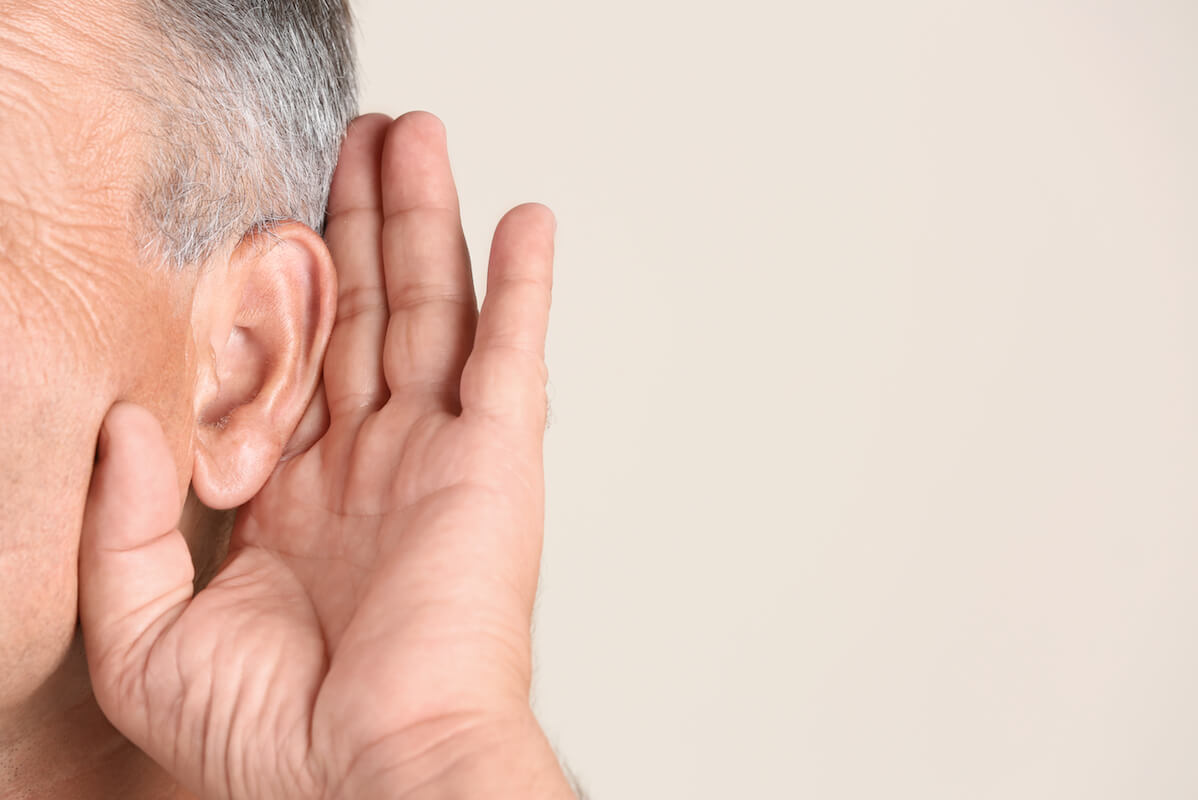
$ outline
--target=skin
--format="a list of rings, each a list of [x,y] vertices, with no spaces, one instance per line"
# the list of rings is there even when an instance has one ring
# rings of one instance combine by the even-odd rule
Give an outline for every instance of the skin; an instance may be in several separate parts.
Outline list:
[[[530,624],[543,533],[544,338],[548,319],[555,222],[547,208],[532,203],[514,208],[496,226],[481,317],[476,305],[442,124],[429,113],[364,117],[351,126],[333,184],[326,239],[295,223],[228,243],[209,263],[183,273],[140,264],[131,225],[143,155],[139,112],[117,89],[124,43],[118,4],[81,2],[69,21],[30,4],[0,4],[0,379],[6,419],[0,449],[0,797],[573,797],[529,706]],[[225,559],[213,511],[242,506]],[[217,574],[198,594],[192,580],[211,561]]]

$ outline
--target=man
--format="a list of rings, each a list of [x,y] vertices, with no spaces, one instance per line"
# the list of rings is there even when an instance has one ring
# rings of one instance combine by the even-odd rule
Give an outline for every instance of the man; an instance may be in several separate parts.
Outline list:
[[[572,792],[529,709],[529,628],[542,536],[541,438],[545,411],[543,345],[548,313],[554,222],[547,208],[530,204],[511,210],[495,230],[482,315],[478,315],[442,126],[428,113],[358,118],[338,150],[354,104],[348,13],[341,0],[0,0],[0,380],[5,405],[0,457],[0,798],[307,798],[572,797]]]

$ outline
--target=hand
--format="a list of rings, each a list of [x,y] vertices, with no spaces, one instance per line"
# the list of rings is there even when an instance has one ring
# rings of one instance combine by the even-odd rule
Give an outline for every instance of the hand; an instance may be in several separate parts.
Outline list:
[[[326,238],[339,273],[339,305],[320,389],[284,460],[259,494],[238,515],[228,560],[207,587],[193,596],[191,560],[176,525],[181,506],[169,449],[157,423],[143,408],[117,403],[105,422],[80,546],[80,616],[95,694],[106,715],[126,736],[202,797],[289,798],[434,796],[432,788],[464,775],[489,781],[481,796],[500,796],[504,780],[523,797],[573,797],[529,710],[530,626],[543,533],[542,441],[546,410],[543,346],[548,318],[555,223],[548,209],[530,203],[506,214],[494,234],[484,309],[478,313],[442,125],[430,114],[414,112],[393,122],[377,115],[358,119],[350,130],[333,184]]]

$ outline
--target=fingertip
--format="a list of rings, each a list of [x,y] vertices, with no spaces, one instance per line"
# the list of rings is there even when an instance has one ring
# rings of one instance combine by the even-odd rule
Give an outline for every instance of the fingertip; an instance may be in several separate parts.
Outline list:
[[[177,467],[163,428],[157,418],[146,408],[127,401],[118,401],[109,410],[101,424],[97,446],[97,461],[89,493],[90,502],[95,503],[97,513],[106,520],[113,516],[122,516],[135,512],[152,515],[157,525],[173,526],[182,502],[177,483]]]
[[[345,141],[351,145],[364,140],[368,141],[376,139],[391,124],[392,120],[390,116],[379,113],[370,113],[358,117],[351,121],[347,127]]]
[[[443,169],[443,163],[446,159],[448,149],[446,125],[436,115],[426,111],[416,110],[400,115],[388,126],[382,148],[382,160],[384,165],[404,164],[408,170],[409,180],[414,180],[414,168],[419,171],[432,170],[438,175]]]
[[[117,401],[109,410],[102,423],[100,434],[100,454],[111,453],[113,448],[118,442],[122,445],[132,440],[139,444],[143,443],[152,444],[157,440],[165,440],[165,435],[157,418],[146,408],[128,401]]]
[[[392,122],[392,118],[379,112],[360,116],[353,120],[347,127],[345,141],[342,148],[343,153],[360,149],[371,154],[376,154],[381,146],[381,141]]]
[[[557,218],[555,212],[548,206],[540,202],[533,201],[520,204],[511,209],[504,217],[518,218],[522,221],[547,227],[556,233],[557,227]]]
[[[329,219],[351,209],[378,207],[379,182],[377,166],[391,118],[383,114],[369,114],[357,118],[350,123],[341,146],[330,189],[327,212]]]
[[[518,278],[543,284],[547,290],[551,290],[553,282],[553,267],[555,248],[556,216],[549,207],[538,202],[528,202],[517,206],[508,211],[499,222],[492,242],[491,257],[488,275],[488,290],[495,284],[507,278]]]
[[[350,122],[348,128],[355,131],[365,128],[371,130],[377,127],[389,125],[392,119],[389,115],[378,112],[372,112],[360,115]]]
[[[445,123],[433,113],[425,110],[412,110],[396,118],[392,126],[395,130],[412,128],[421,135],[436,138],[447,139],[447,129]]]

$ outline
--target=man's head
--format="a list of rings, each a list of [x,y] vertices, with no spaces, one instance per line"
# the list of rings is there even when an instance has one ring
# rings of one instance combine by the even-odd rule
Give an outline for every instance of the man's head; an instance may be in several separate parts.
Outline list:
[[[0,711],[18,705],[56,668],[74,634],[76,547],[99,425],[111,403],[123,398],[144,405],[160,419],[176,454],[181,491],[189,486],[211,508],[231,509],[251,497],[271,473],[317,382],[335,281],[327,251],[317,235],[340,139],[356,105],[348,11],[343,0],[0,0],[0,376],[4,429],[0,433]],[[198,550],[209,533],[200,504],[191,503],[188,536]]]

